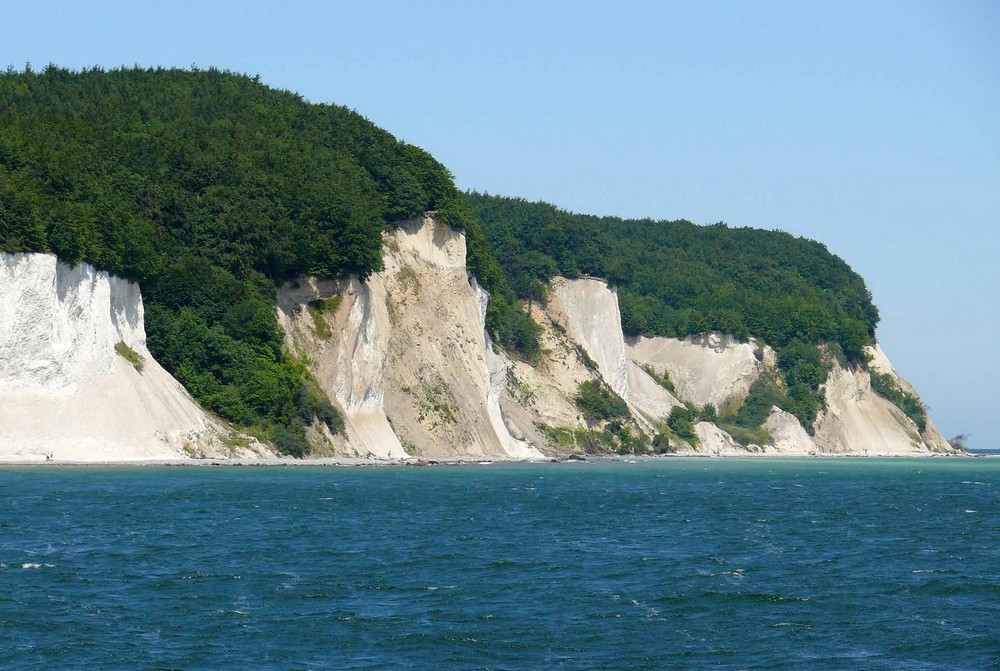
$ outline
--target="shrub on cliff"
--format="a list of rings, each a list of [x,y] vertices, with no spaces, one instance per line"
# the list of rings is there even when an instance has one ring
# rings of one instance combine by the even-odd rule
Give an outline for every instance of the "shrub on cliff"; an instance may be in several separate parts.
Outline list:
[[[576,404],[583,414],[588,423],[595,423],[610,420],[627,418],[630,413],[627,405],[624,400],[602,382],[598,380],[589,380],[579,384],[575,399]]]
[[[926,408],[919,399],[901,389],[891,374],[870,370],[871,384],[874,391],[900,408],[916,425],[922,433],[926,428],[927,420]]]

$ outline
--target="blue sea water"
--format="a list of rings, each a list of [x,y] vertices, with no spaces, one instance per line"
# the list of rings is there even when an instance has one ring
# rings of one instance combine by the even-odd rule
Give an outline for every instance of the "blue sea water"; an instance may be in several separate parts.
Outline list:
[[[786,460],[663,459],[649,462],[401,468],[0,468],[0,669],[979,669],[1000,668],[1000,459]]]

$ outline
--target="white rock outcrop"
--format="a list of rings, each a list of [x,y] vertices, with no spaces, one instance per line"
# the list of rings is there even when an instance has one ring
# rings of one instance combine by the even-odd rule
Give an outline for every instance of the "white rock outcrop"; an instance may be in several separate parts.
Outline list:
[[[600,375],[610,388],[625,401],[629,401],[629,390],[624,338],[622,333],[617,292],[603,280],[594,278],[569,279],[558,277],[552,280],[550,306],[553,311],[564,315],[562,321],[569,337],[582,346],[597,365]]]
[[[867,352],[871,357],[869,368],[878,372],[891,375],[903,391],[919,398],[917,390],[905,379],[900,375],[890,361],[878,342],[874,346],[867,347]],[[957,452],[940,432],[929,417],[925,428],[921,435],[922,441],[931,451],[944,453]]]
[[[811,454],[816,452],[816,446],[813,440],[795,416],[774,406],[763,426],[772,437],[772,444],[760,447],[766,452],[773,450],[777,452],[788,454]]]
[[[308,354],[314,374],[324,392],[344,411],[347,437],[332,439],[332,454],[363,458],[396,459],[407,456],[388,421],[384,409],[384,385],[391,327],[384,297],[385,290],[380,277],[374,276],[365,283],[353,278],[342,283],[304,278],[297,283],[284,285],[278,292],[278,320],[286,335],[286,344],[291,351]],[[317,333],[316,318],[328,321],[328,328],[336,331],[338,337],[326,337],[324,332]],[[329,315],[326,301],[338,297],[341,303]],[[307,306],[314,301],[319,303],[312,313]]]
[[[384,269],[364,281],[352,280],[343,287],[330,282],[323,286],[307,279],[283,288],[279,295],[279,317],[292,350],[308,354],[319,385],[344,409],[348,430],[347,443],[334,448],[352,456],[450,458],[541,458],[541,452],[509,434],[500,408],[509,362],[495,350],[485,331],[486,294],[467,273],[465,235],[427,217],[401,224],[384,239]],[[335,314],[321,314],[331,332],[329,338],[317,333],[313,315],[306,309],[307,302],[335,297],[344,297]]]
[[[761,374],[777,367],[773,350],[716,333],[682,339],[623,337],[616,291],[601,279],[554,279],[549,304],[528,306],[541,328],[541,354],[537,362],[513,361],[492,345],[485,324],[488,295],[467,272],[465,235],[427,217],[402,224],[384,237],[384,269],[364,280],[320,281],[306,277],[279,290],[277,314],[290,350],[305,357],[321,389],[345,412],[346,436],[315,432],[312,439],[328,443],[327,455],[376,458],[532,459],[542,457],[553,428],[573,443],[559,449],[577,449],[578,430],[588,428],[573,399],[581,382],[599,378],[626,401],[639,427],[651,435],[681,400],[733,410]],[[169,459],[195,456],[273,457],[260,446],[231,455],[218,436],[229,430],[203,412],[147,351],[140,291],[136,285],[83,265],[71,269],[46,254],[0,254],[0,461],[42,461],[49,452],[60,461],[120,461]],[[708,421],[695,424],[699,454],[846,454],[899,455],[954,451],[930,422],[923,432],[893,404],[873,392],[868,372],[835,364],[824,387],[825,405],[809,434],[792,415],[774,407],[763,426],[772,437],[771,445],[742,447],[725,431]],[[871,350],[871,369],[891,376],[905,392],[916,394],[876,344]],[[668,374],[677,390],[676,398],[643,369]],[[120,343],[144,361],[141,372],[115,350]]]
[[[543,447],[548,442],[539,425],[577,429],[586,428],[586,423],[574,400],[580,383],[599,376],[588,368],[581,356],[580,347],[571,341],[546,308],[534,303],[529,309],[532,317],[541,327],[539,342],[541,347],[540,360],[535,364],[520,360],[509,361],[507,384],[501,399],[503,417],[512,434],[536,446]]]
[[[746,396],[750,387],[774,356],[770,348],[758,347],[753,343],[742,343],[728,335],[712,332],[684,338],[646,337],[629,338],[627,342],[627,358],[635,363],[650,367],[660,374],[667,372],[679,398],[699,406],[711,404],[720,410],[728,403],[739,404]]]
[[[893,403],[873,391],[869,372],[857,367],[844,368],[835,363],[824,385],[826,406],[816,419],[813,440],[822,452],[889,456],[910,454],[949,453],[955,452],[929,420],[923,432]],[[868,350],[873,357],[869,365],[873,370],[891,375],[903,390],[917,397],[916,390],[897,373],[880,347],[876,345]]]
[[[122,461],[182,458],[202,453],[211,456],[228,453],[215,436],[222,428],[199,409],[182,387],[155,361],[146,348],[143,305],[138,286],[84,264],[71,268],[49,254],[0,254],[0,461],[43,461],[47,454],[60,461]],[[120,342],[143,358],[141,373],[115,350]]]
[[[589,357],[596,363],[599,374],[606,384],[632,408],[644,429],[649,433],[653,433],[653,423],[664,419],[673,407],[681,403],[676,398],[627,357],[617,293],[606,281],[593,278],[569,279],[558,277],[553,279],[549,311],[555,321],[562,325],[569,339],[582,347]]]
[[[721,456],[737,455],[747,453],[747,449],[738,444],[731,435],[714,424],[709,422],[699,422],[694,425],[694,431],[698,438],[697,452],[704,452]]]

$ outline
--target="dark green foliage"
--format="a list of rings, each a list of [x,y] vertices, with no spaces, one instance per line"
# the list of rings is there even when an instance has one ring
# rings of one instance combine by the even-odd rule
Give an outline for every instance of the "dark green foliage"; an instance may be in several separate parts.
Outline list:
[[[783,390],[772,380],[765,376],[759,376],[751,386],[747,398],[734,415],[722,418],[724,422],[748,429],[760,427],[770,414],[774,406],[779,406],[786,395]]]
[[[576,404],[580,409],[588,423],[597,423],[602,421],[628,418],[630,413],[627,404],[618,395],[599,380],[591,380],[580,383],[575,399]]]
[[[270,433],[270,437],[276,448],[280,453],[295,457],[301,458],[308,455],[310,448],[309,444],[304,436],[305,429],[305,425],[299,421],[295,421],[288,425],[277,425],[273,427]]]
[[[823,398],[819,388],[826,380],[831,364],[817,345],[794,341],[779,351],[778,364],[783,373],[787,391],[785,397],[777,404],[784,410],[796,416],[810,435],[813,431],[813,423],[823,402]]]
[[[536,283],[558,274],[571,277],[586,274],[608,278],[618,288],[623,330],[629,335],[685,336],[713,330],[732,334],[741,339],[758,337],[779,351],[779,363],[787,379],[788,394],[783,406],[810,428],[822,400],[817,389],[822,380],[815,375],[822,367],[802,351],[824,341],[846,362],[864,362],[863,347],[872,343],[878,314],[863,280],[822,244],[776,231],[729,227],[725,225],[698,226],[686,221],[628,220],[572,214],[547,204],[473,193],[469,196],[478,209],[497,259],[522,298],[531,299],[537,294]]]
[[[460,198],[447,171],[423,150],[400,142],[356,113],[340,106],[308,104],[297,95],[267,88],[254,78],[213,70],[118,69],[72,72],[51,66],[43,72],[10,72],[0,75],[0,251],[54,251],[65,263],[85,262],[140,282],[147,308],[150,351],[208,408],[239,425],[262,425],[281,451],[296,455],[305,452],[304,427],[316,418],[335,431],[343,424],[330,404],[308,388],[304,368],[287,357],[273,309],[276,283],[304,273],[330,277],[353,273],[363,277],[381,268],[381,231],[391,222],[418,215]],[[531,340],[515,317],[494,306],[494,322],[507,324],[510,341]],[[500,271],[492,285],[506,286]],[[507,303],[516,300],[508,288]]]
[[[771,442],[771,437],[762,426],[774,407],[782,405],[786,397],[784,389],[773,379],[765,374],[756,379],[750,388],[747,397],[735,413],[719,417],[717,425],[731,435],[736,441],[745,446],[751,444],[763,445]]]
[[[696,421],[696,414],[689,408],[683,405],[673,407],[666,424],[677,437],[690,442],[698,439],[694,430],[694,424]]]
[[[874,391],[900,408],[916,425],[922,433],[926,428],[927,420],[926,408],[919,399],[907,392],[902,390],[891,374],[870,370],[871,384]]]

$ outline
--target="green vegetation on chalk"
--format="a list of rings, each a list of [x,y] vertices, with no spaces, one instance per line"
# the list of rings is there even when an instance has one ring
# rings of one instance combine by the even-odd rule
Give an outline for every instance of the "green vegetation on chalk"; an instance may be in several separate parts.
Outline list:
[[[574,399],[588,424],[593,424],[605,421],[628,418],[630,413],[625,401],[600,380],[593,379],[580,383]]]
[[[0,76],[0,251],[50,251],[70,265],[83,261],[140,283],[146,303],[149,351],[208,409],[275,442],[284,451],[297,455],[307,449],[306,428],[317,420],[336,432],[343,422],[309,379],[304,365],[286,352],[273,309],[279,283],[308,273],[325,279],[353,274],[363,277],[382,269],[381,233],[396,222],[434,210],[439,220],[466,233],[468,269],[491,295],[485,322],[494,342],[530,361],[540,360],[539,329],[525,305],[546,299],[545,282],[557,274],[606,276],[618,289],[625,332],[678,337],[713,330],[761,339],[777,349],[781,380],[720,420],[749,431],[758,429],[771,402],[796,415],[809,430],[823,400],[818,392],[832,357],[844,364],[864,361],[863,348],[871,342],[878,315],[863,280],[821,244],[775,231],[694,225],[686,221],[627,220],[570,214],[547,204],[457,191],[448,170],[422,149],[402,143],[355,112],[336,105],[310,104],[294,93],[267,88],[256,78],[222,71],[130,68],[73,72],[50,65],[41,72],[9,70]],[[581,409],[604,422],[628,413],[594,387],[577,394]],[[884,384],[879,388],[920,425],[925,415],[916,400]],[[309,305],[318,337],[330,337],[326,305]]]
[[[672,435],[694,446],[698,445],[699,439],[694,427],[697,423],[702,421],[713,422],[717,421],[716,409],[713,405],[707,404],[702,408],[698,408],[692,404],[688,403],[673,407],[666,421],[666,425]]]
[[[926,408],[921,401],[908,392],[902,390],[892,375],[888,373],[882,373],[870,369],[871,384],[874,391],[893,403],[902,410],[907,417],[913,421],[922,433],[926,428],[927,420]]]
[[[337,105],[309,104],[296,94],[264,87],[258,79],[217,70],[132,69],[68,71],[51,65],[41,72],[9,70],[0,76],[0,251],[52,251],[66,264],[86,263],[139,282],[146,302],[150,351],[206,408],[242,426],[257,426],[285,452],[299,454],[306,448],[301,406],[312,403],[302,368],[285,352],[273,308],[277,284],[307,273],[326,278],[354,274],[364,277],[382,268],[381,232],[393,223],[436,209],[469,234],[469,262],[481,284],[497,298],[490,302],[487,323],[499,343],[537,356],[537,333],[490,253],[480,225],[447,170],[425,151],[399,141],[357,113]],[[324,319],[315,320],[322,338]]]
[[[336,296],[328,299],[316,299],[306,304],[306,309],[312,319],[315,335],[321,339],[326,340],[330,339],[333,333],[327,321],[327,315],[335,313],[342,301],[342,296]]]
[[[144,367],[144,358],[128,345],[122,341],[118,341],[114,347],[115,351],[133,366],[137,372],[141,373]]]
[[[562,452],[574,452],[581,451],[588,454],[606,454],[611,453],[635,455],[648,454],[654,451],[654,447],[648,436],[628,424],[616,420],[608,423],[602,428],[584,428],[554,427],[540,422],[535,424],[545,437],[550,446]],[[659,452],[667,452],[664,448]]]
[[[665,368],[662,372],[658,372],[653,366],[644,363],[641,367],[655,382],[672,394],[676,394],[676,390],[667,370]]]

